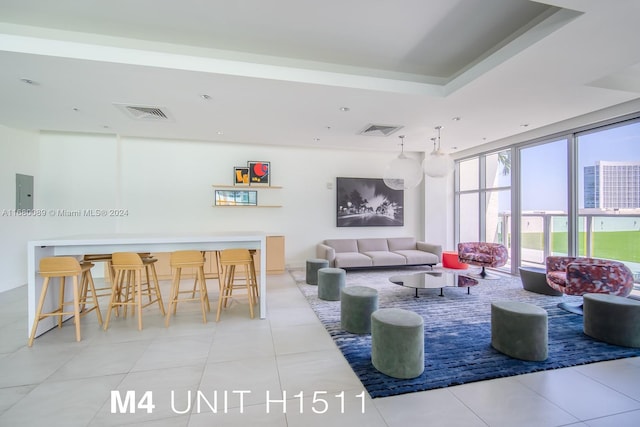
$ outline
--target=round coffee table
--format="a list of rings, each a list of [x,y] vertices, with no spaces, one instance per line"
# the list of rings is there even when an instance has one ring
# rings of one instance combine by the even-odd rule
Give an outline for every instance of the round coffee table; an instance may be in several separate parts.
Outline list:
[[[415,289],[415,298],[418,298],[418,289],[440,289],[440,296],[444,296],[442,291],[446,287],[466,287],[469,295],[470,293],[470,287],[475,286],[479,283],[477,280],[457,272],[445,271],[441,272],[425,272],[402,275],[390,276],[389,281],[395,284],[406,287]]]

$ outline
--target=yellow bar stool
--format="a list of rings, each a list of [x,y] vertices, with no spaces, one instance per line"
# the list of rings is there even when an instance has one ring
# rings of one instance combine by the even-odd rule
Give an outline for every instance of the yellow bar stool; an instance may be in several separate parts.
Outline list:
[[[185,301],[200,301],[203,319],[203,323],[207,322],[206,315],[206,311],[210,311],[210,307],[204,270],[205,258],[201,251],[191,250],[184,250],[171,253],[170,260],[170,267],[175,270],[172,283],[169,307],[166,316],[165,325],[169,327],[170,316],[176,312],[178,302]],[[180,291],[180,287],[181,273],[183,268],[195,268],[196,272],[196,277],[193,289]],[[180,298],[180,294],[187,294],[191,294],[191,297],[184,297]]]
[[[246,288],[249,301],[250,316],[254,319],[254,313],[253,306],[256,302],[255,298],[257,286],[256,278],[252,268],[253,258],[248,249],[228,249],[220,251],[220,265],[222,269],[222,289],[219,297],[216,321],[219,321],[222,308],[227,306],[227,301],[232,298],[233,289],[242,287]],[[236,283],[235,272],[236,274],[236,267],[242,267],[244,270],[244,285]]]
[[[162,315],[165,316],[165,311],[158,282],[156,273],[153,264],[157,259],[142,259],[139,254],[130,252],[121,252],[112,254],[112,265],[115,275],[109,307],[106,320],[104,326],[105,331],[108,328],[112,312],[115,308],[116,313],[121,306],[124,310],[124,318],[127,314],[127,308],[130,306],[137,311],[138,321],[138,329],[142,331],[142,309],[157,302]],[[150,266],[153,273],[153,283],[148,283],[143,291],[142,274],[143,270],[147,271]],[[144,296],[148,296],[149,301],[143,304],[142,300]]]
[[[106,271],[108,276],[104,279],[112,284],[115,276],[111,265],[112,261],[112,254],[88,254],[83,256],[83,263],[87,262],[91,263],[98,262],[104,262],[107,267]],[[110,296],[112,287],[110,286],[105,286],[100,288],[96,288],[97,293],[97,297]]]
[[[156,283],[158,283],[157,272],[155,265],[157,262],[159,260],[149,253],[138,253],[144,265],[144,269],[146,281],[142,282],[144,289],[143,293],[148,296],[149,301],[151,304],[152,300],[153,290],[151,289],[152,283],[151,279]]]
[[[62,327],[63,316],[73,315],[76,335],[76,341],[81,341],[80,318],[95,309],[99,324],[102,324],[102,317],[97,300],[96,291],[90,269],[95,265],[90,263],[80,264],[75,257],[47,257],[41,259],[39,265],[39,275],[44,278],[43,284],[28,344],[30,348],[33,343],[39,322],[44,318],[54,316],[58,317],[58,328]],[[42,313],[43,306],[45,301],[51,278],[60,278],[58,305],[57,309],[51,312]],[[65,284],[67,277],[72,277],[73,295],[73,300],[65,302]],[[90,292],[93,305],[89,308],[86,307],[87,296]],[[73,311],[67,311],[63,309],[67,305],[73,305]],[[85,292],[80,288],[86,288]],[[77,281],[80,275],[80,282]]]

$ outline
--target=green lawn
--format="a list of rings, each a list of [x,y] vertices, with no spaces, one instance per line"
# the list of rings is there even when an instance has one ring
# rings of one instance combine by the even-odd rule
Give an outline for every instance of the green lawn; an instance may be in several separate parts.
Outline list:
[[[623,232],[600,232],[592,233],[593,239],[592,245],[593,251],[593,257],[640,263],[640,231],[625,231]],[[523,233],[521,239],[523,248],[539,250],[543,250],[543,233]],[[559,253],[567,253],[567,244],[568,238],[566,232],[552,233],[552,252]],[[580,255],[585,256],[586,240],[586,232],[579,233]]]

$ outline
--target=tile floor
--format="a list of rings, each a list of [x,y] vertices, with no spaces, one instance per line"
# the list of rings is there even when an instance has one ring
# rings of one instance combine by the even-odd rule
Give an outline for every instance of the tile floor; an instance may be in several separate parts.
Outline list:
[[[203,324],[197,303],[184,303],[167,329],[157,309],[150,306],[144,313],[144,331],[138,331],[134,319],[114,318],[108,331],[102,331],[92,313],[82,320],[83,341],[74,342],[74,328],[69,324],[38,337],[32,348],[27,348],[26,286],[0,294],[0,426],[223,426],[373,426],[404,427],[421,425],[438,426],[640,426],[640,358],[606,362],[373,400],[368,395],[288,274],[268,277],[268,320],[249,319],[247,305],[240,299],[224,312],[218,324],[212,311],[208,323]],[[163,282],[164,295],[168,295],[168,283]],[[106,314],[106,300],[102,305]]]

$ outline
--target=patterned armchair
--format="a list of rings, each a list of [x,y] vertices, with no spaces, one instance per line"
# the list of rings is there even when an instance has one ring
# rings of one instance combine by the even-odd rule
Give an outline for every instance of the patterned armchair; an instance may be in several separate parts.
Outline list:
[[[475,276],[484,279],[498,279],[497,275],[491,275],[486,272],[485,267],[498,267],[503,266],[507,263],[508,257],[508,252],[505,246],[497,243],[479,242],[464,242],[458,244],[458,257],[460,262],[474,265],[478,265],[482,267],[481,273],[475,274],[465,274],[469,276]]]
[[[633,288],[633,274],[623,263],[616,261],[592,258],[556,256],[548,256],[546,260],[546,276],[549,286],[567,295],[583,295],[587,293],[603,293],[627,297]],[[576,307],[561,303],[559,307],[575,313],[582,314],[581,306]]]

